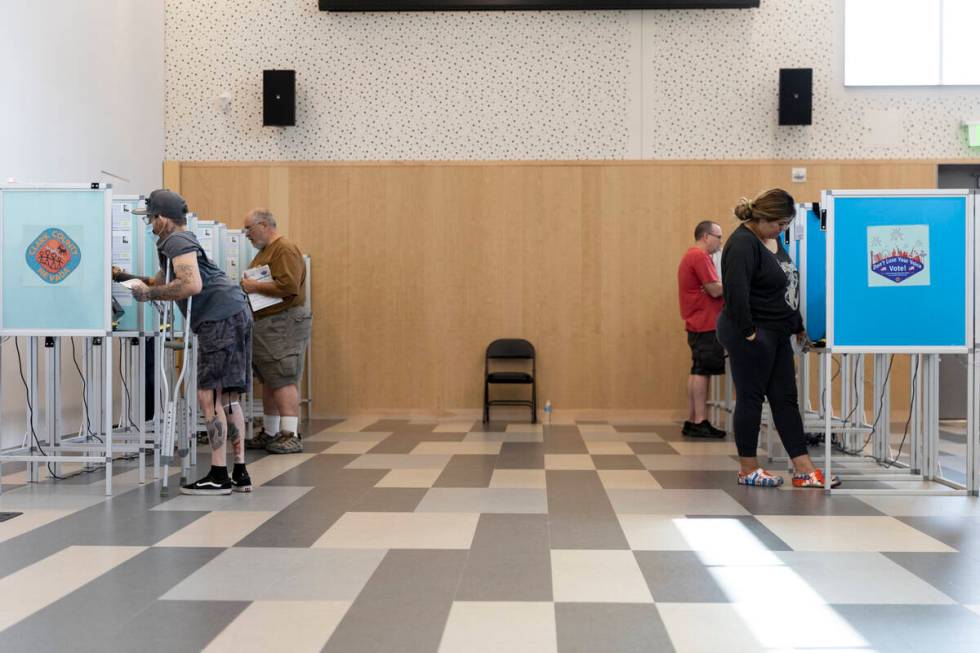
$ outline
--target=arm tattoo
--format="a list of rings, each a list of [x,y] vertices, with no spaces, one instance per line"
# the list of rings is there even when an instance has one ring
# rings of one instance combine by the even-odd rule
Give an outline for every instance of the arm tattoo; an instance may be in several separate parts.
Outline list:
[[[192,295],[188,290],[189,282],[194,270],[194,266],[183,264],[179,264],[175,266],[175,278],[166,285],[152,286],[147,294],[150,300],[162,300],[167,301],[184,299]]]

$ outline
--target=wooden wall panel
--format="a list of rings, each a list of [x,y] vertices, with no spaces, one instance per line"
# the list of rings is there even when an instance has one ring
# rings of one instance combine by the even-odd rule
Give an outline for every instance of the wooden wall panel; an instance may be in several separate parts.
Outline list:
[[[684,383],[690,358],[677,308],[676,266],[699,219],[716,219],[728,234],[737,226],[730,209],[739,198],[781,184],[802,201],[815,201],[825,188],[934,188],[937,162],[759,162],[311,163],[167,162],[167,177],[200,216],[239,226],[248,209],[265,205],[275,212],[284,232],[313,257],[315,411],[322,415],[375,410],[437,410],[478,407],[482,399],[482,354],[487,343],[498,337],[527,337],[539,353],[540,398],[563,408],[673,410],[685,406]],[[790,168],[802,164],[809,170],[806,184],[789,184]],[[897,361],[893,373],[904,380],[909,367]]]

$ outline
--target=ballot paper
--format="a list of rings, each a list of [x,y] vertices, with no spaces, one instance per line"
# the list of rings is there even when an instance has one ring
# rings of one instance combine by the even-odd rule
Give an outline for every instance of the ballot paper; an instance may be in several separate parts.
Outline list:
[[[283,302],[282,298],[265,295],[258,293],[248,293],[249,302],[254,313],[263,309]],[[243,273],[243,277],[259,282],[274,282],[268,265],[263,265],[255,268],[250,268]]]

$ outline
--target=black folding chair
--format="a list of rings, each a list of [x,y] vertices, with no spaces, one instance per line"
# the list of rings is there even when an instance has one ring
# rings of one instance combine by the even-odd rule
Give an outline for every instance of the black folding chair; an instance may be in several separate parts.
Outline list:
[[[536,401],[536,378],[535,349],[529,341],[522,339],[499,339],[494,341],[487,347],[485,359],[485,373],[483,419],[484,424],[489,422],[490,406],[528,406],[531,411],[531,422],[536,423],[537,406]],[[490,400],[490,384],[515,385],[531,385],[531,400],[504,399],[500,400]],[[531,372],[507,371],[490,372],[490,362],[492,360],[531,360]]]

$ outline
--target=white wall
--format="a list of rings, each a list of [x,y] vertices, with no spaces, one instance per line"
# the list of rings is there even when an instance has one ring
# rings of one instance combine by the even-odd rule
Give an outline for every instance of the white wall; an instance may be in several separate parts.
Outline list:
[[[0,184],[12,177],[19,182],[111,182],[120,193],[145,193],[161,185],[164,142],[164,103],[163,0],[0,0],[0,136]],[[3,420],[0,432],[0,447],[19,443],[24,432],[25,403],[13,343],[11,339],[2,346],[2,396]],[[66,341],[63,361],[65,417],[69,431],[77,428],[80,411],[81,386],[70,358],[71,348]],[[127,182],[100,174],[100,169],[128,178]],[[26,343],[21,339],[21,354],[26,355]]]
[[[843,88],[843,0],[764,0],[758,10],[351,14],[319,12],[315,0],[166,0],[166,158],[182,160],[590,159],[881,158],[958,158],[975,156],[959,126],[962,120],[980,117],[980,88],[850,89]],[[776,121],[779,67],[813,67],[815,72],[814,125],[807,127],[778,127]],[[297,71],[297,127],[261,127],[261,70],[289,67]],[[232,95],[232,109],[222,113],[213,100],[224,91]]]
[[[147,192],[159,186],[162,180],[164,95],[163,36],[163,0],[0,0],[0,61],[4,62],[0,82],[0,180],[45,182],[111,182],[119,192]],[[131,180],[126,182],[99,174],[103,169]]]

